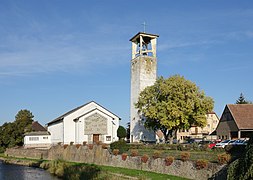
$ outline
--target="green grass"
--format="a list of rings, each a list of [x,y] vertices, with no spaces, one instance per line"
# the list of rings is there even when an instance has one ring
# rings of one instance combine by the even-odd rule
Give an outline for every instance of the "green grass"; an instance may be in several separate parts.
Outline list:
[[[101,167],[102,171],[106,171],[117,174],[121,174],[126,176],[137,177],[139,179],[143,179],[156,180],[160,179],[175,180],[187,180],[187,178],[184,178],[170,175],[157,173],[153,172],[137,170],[121,168],[117,167],[102,166],[98,166]]]

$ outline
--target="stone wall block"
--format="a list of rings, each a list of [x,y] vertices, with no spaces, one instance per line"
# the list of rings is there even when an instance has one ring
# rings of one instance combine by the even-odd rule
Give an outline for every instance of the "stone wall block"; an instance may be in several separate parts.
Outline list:
[[[14,148],[5,150],[5,155],[17,157],[21,157],[43,159],[53,160],[62,159],[67,161],[78,162],[101,165],[133,169],[150,171],[178,176],[198,180],[207,179],[219,171],[224,167],[217,164],[209,163],[208,168],[199,170],[196,169],[194,161],[186,161],[176,160],[169,166],[165,166],[165,158],[161,158],[153,159],[151,156],[146,163],[141,163],[141,157],[136,157],[128,156],[124,162],[120,154],[116,156],[111,154],[107,149],[103,149],[101,145],[94,145],[92,150],[85,146],[81,146],[77,149],[75,145],[70,145],[64,148],[63,146],[59,145],[50,148],[49,150],[34,149]]]

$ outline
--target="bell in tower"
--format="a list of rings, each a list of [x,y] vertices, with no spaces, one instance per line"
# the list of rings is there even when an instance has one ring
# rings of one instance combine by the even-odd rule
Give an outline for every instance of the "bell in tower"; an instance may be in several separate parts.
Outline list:
[[[132,59],[133,59],[138,56],[147,55],[147,56],[156,57],[156,51],[157,37],[159,37],[158,35],[143,33],[144,32],[140,32],[137,34],[132,38],[130,40],[132,43]]]
[[[142,114],[139,113],[135,106],[138,100],[140,92],[148,86],[150,86],[154,84],[157,78],[157,67],[156,48],[158,35],[145,33],[146,32],[139,32],[132,38],[130,40],[132,43],[132,49],[131,72],[131,91],[130,124],[130,142],[151,142],[155,141],[155,133],[149,130],[144,127],[145,119]]]

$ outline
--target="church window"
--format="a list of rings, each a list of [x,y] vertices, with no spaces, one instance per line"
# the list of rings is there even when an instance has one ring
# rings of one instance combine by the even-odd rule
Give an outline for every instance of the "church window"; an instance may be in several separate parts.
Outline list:
[[[29,141],[39,141],[39,137],[29,137]]]

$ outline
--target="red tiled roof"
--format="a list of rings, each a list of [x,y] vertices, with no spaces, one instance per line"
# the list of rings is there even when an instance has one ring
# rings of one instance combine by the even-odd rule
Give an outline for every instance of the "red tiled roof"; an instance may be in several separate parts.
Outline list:
[[[228,104],[227,106],[229,109],[239,129],[253,129],[253,104]]]

